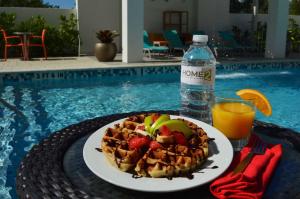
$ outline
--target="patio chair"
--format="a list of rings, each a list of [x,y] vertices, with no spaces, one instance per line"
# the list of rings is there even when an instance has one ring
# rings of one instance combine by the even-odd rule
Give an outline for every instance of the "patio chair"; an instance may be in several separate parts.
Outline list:
[[[205,35],[205,32],[203,31],[195,31],[191,33],[183,33],[182,32],[181,37],[184,42],[186,46],[191,45],[193,42],[192,37],[193,39],[193,35]]]
[[[151,52],[156,53],[154,52],[161,53],[165,53],[169,51],[169,48],[166,46],[160,46],[152,45],[154,44],[150,41],[149,36],[147,31],[144,31],[143,37],[144,43],[143,51],[146,53],[148,53],[150,59],[152,56]]]
[[[182,33],[180,39],[181,37],[181,42],[182,40],[185,46],[190,45],[193,43],[192,38],[193,38],[193,34],[187,33]]]
[[[33,35],[29,37],[29,40],[28,47],[42,47],[43,49],[43,53],[46,60],[47,58],[47,52],[45,42],[46,29],[43,29],[41,35]],[[36,43],[37,39],[38,41],[38,43]],[[32,42],[33,40],[34,42]]]
[[[165,39],[162,33],[150,33],[148,34],[149,36],[150,43],[151,41],[153,44],[154,45],[164,46],[168,46],[168,42]]]
[[[219,39],[219,43],[215,46],[218,50],[223,51],[224,51],[231,56],[234,55],[240,55],[244,52],[244,48],[236,41],[232,32],[228,31],[218,31],[218,35],[220,40]]]
[[[166,30],[168,31],[164,31],[164,36],[167,41],[168,41],[169,47],[172,50],[179,50],[183,51],[184,54],[185,52],[188,47],[189,46],[184,45],[180,38],[180,37],[177,32],[176,30]]]
[[[25,60],[24,45],[24,43],[22,39],[22,37],[18,36],[9,36],[7,35],[5,30],[4,29],[0,29],[0,33],[1,31],[3,36],[4,42],[4,58],[6,62],[7,58],[7,54],[8,48],[13,47],[21,47],[22,49],[21,54]],[[14,40],[17,42],[15,43],[11,42]]]
[[[201,30],[197,30],[199,31],[195,31],[191,34],[196,35],[206,35],[205,31]]]

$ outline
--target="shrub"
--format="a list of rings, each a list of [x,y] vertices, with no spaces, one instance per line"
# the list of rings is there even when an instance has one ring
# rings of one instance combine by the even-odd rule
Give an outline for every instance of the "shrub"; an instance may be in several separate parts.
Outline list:
[[[33,16],[27,20],[23,21],[16,25],[15,22],[16,15],[14,14],[0,13],[0,25],[10,34],[15,31],[25,31],[31,32],[36,35],[41,35],[43,28],[47,29],[45,42],[47,47],[49,57],[50,56],[68,56],[77,55],[78,51],[79,37],[79,32],[77,29],[77,21],[75,15],[71,14],[69,17],[65,16],[60,16],[60,25],[56,26],[49,25],[46,21],[44,17],[40,16]],[[41,48],[31,47],[30,50],[30,56],[43,56]],[[3,49],[0,49],[1,56],[3,53]],[[1,36],[1,42],[3,42],[2,35]]]
[[[8,33],[10,33],[14,31],[16,15],[15,13],[7,13],[4,12],[0,13],[0,28],[3,28]]]
[[[75,55],[79,52],[77,52],[79,41],[79,32],[77,29],[77,21],[74,14],[70,14],[69,18],[65,16],[60,16],[60,24],[58,28],[58,34],[59,38],[56,39],[60,40],[61,48],[61,53],[62,51],[64,55]]]
[[[15,25],[16,14],[14,13],[7,13],[4,12],[0,13],[0,29],[4,29],[7,33],[7,34],[11,34],[14,31]],[[3,35],[0,32],[0,57],[3,57],[4,45]],[[15,54],[15,49],[11,52],[14,54]]]
[[[19,31],[29,31],[33,33],[33,34],[37,34],[37,35],[41,33],[44,28],[48,28],[46,27],[50,25],[48,25],[47,26],[46,21],[43,16],[37,15],[39,16],[33,16],[27,20],[25,21],[20,22],[20,24],[18,24],[16,29]]]
[[[299,52],[300,40],[300,30],[299,26],[294,19],[290,18],[289,21],[287,36],[287,45],[288,51],[291,50],[293,52]]]

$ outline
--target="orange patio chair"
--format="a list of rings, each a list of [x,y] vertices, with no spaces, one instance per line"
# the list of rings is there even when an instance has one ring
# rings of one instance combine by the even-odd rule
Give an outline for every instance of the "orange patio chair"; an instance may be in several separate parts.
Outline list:
[[[168,43],[165,39],[163,35],[164,34],[158,33],[149,33],[149,38],[151,42],[155,45],[158,44],[160,46],[168,46]]]
[[[21,47],[22,49],[22,54],[24,59],[25,59],[24,48],[24,44],[22,38],[19,36],[9,36],[7,35],[5,30],[4,29],[0,29],[0,33],[1,31],[3,36],[4,42],[4,58],[6,62],[7,58],[7,54],[8,48],[13,47]],[[17,41],[19,42],[17,43],[11,43],[11,42],[13,39]]]
[[[47,52],[45,44],[45,39],[46,29],[44,29],[43,28],[42,33],[41,35],[31,35],[29,38],[28,47],[42,47],[43,49],[43,51],[45,59],[47,59]],[[38,43],[32,42],[33,38],[35,40],[37,39],[41,41]]]

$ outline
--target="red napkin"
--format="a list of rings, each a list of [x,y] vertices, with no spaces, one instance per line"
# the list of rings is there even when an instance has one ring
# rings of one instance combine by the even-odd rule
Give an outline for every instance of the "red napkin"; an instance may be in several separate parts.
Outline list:
[[[239,162],[245,158],[250,151],[255,139],[261,139],[253,133],[248,144],[241,151],[235,154],[234,158],[232,163],[226,172],[220,177],[213,182],[210,186],[210,190],[213,195],[218,198],[224,199],[228,198],[235,199],[246,199],[253,198],[257,199],[262,198],[263,194],[278,163],[281,157],[282,153],[282,147],[280,144],[276,145],[268,145],[264,155],[255,155],[249,164],[243,172],[234,175],[232,171],[237,166]]]

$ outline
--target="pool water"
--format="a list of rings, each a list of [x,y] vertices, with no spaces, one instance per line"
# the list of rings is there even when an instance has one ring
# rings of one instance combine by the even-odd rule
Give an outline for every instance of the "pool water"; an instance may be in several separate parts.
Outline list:
[[[9,108],[0,103],[0,198],[5,199],[16,198],[15,187],[15,176],[19,163],[24,156],[31,148],[35,144],[53,132],[72,124],[87,119],[105,115],[123,112],[150,110],[178,110],[180,105],[179,86],[179,74],[175,75],[170,75],[158,74],[145,77],[138,76],[115,78],[94,78],[78,80],[45,80],[32,83],[27,83],[7,85],[0,89],[0,97],[10,104],[14,106]],[[290,70],[276,70],[272,71],[256,70],[251,70],[247,71],[239,70],[234,72],[222,71],[217,73],[216,82],[216,90],[220,90],[225,89],[234,91],[245,88],[253,88],[261,91],[267,96],[271,103],[273,108],[273,115],[267,119],[261,114],[257,113],[257,119],[268,122],[276,123],[281,126],[293,129],[300,132],[300,69],[292,69]],[[13,110],[15,106],[18,110]]]

